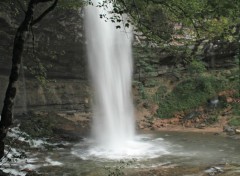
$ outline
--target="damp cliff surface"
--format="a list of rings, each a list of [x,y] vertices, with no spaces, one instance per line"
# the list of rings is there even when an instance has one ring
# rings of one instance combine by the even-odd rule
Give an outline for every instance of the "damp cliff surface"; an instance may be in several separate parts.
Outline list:
[[[15,112],[23,112],[26,110],[52,111],[56,111],[67,110],[65,111],[73,110],[83,112],[88,112],[90,107],[89,96],[90,92],[89,87],[86,81],[82,80],[72,79],[57,79],[54,81],[49,81],[46,86],[42,86],[34,79],[27,79],[25,85],[20,80],[18,86],[18,91],[15,102]],[[8,80],[8,78],[4,76],[0,76],[1,83],[0,88],[0,93],[1,105],[3,101]]]
[[[23,66],[24,74],[20,73],[19,89],[15,105],[16,109],[20,109],[27,104],[28,110],[40,109],[49,110],[53,110],[57,107],[62,110],[66,110],[74,108],[82,110],[88,105],[89,99],[86,95],[89,91],[83,87],[88,84],[87,65],[83,20],[84,16],[82,10],[77,10],[55,9],[33,28],[25,45],[23,60]],[[177,70],[185,70],[187,66],[183,64],[188,61],[182,52],[179,52],[175,55],[158,47],[148,47],[146,36],[137,40],[136,35],[133,48],[135,80],[145,83],[145,79],[151,80],[154,76],[161,77]],[[14,37],[17,28],[24,17],[24,13],[20,11],[16,11],[16,7],[9,5],[9,1],[1,1],[0,4],[0,107],[2,107],[11,66],[12,49]],[[218,47],[213,51],[207,46],[211,44],[210,40],[201,43],[198,49],[200,53],[202,47],[206,45],[206,51],[207,55],[201,56],[208,68],[212,66],[221,69],[225,67],[234,65],[234,56],[236,52],[236,46],[232,43],[227,43],[223,45],[218,44]],[[47,78],[50,79],[50,83],[47,83],[46,88],[42,87],[33,76],[40,74],[40,77],[46,68]],[[24,84],[23,74],[26,78],[26,83]]]
[[[31,65],[37,65],[36,61],[40,60],[41,63],[47,67],[48,74],[50,78],[57,78],[61,77],[86,79],[86,70],[85,47],[85,42],[84,37],[82,11],[80,10],[71,10],[57,9],[48,15],[32,28],[30,33],[28,35],[28,39],[25,43],[23,59],[23,65],[27,67]],[[1,39],[0,48],[0,73],[8,75],[11,67],[11,61],[13,41],[17,29],[24,17],[23,12],[14,13],[8,3],[4,2],[0,2],[0,35]],[[26,69],[30,71],[30,68]]]
[[[15,112],[22,112],[27,105],[27,110],[35,110],[35,109],[51,111],[58,110],[73,110],[86,111],[88,104],[88,97],[87,68],[85,52],[85,44],[83,26],[83,14],[81,10],[56,9],[41,21],[37,25],[33,27],[32,32],[28,34],[29,36],[24,48],[22,68],[19,79],[17,96],[15,102]],[[17,7],[11,6],[10,7],[9,2],[0,2],[0,36],[1,40],[0,45],[0,107],[2,107],[11,67],[11,62],[13,42],[15,33],[24,16],[23,12],[16,11]],[[35,77],[36,75],[41,77],[46,71],[49,82],[42,86]]]

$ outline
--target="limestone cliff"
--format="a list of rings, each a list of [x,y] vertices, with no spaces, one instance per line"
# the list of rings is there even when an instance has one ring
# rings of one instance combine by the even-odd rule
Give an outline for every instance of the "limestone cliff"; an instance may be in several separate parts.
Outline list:
[[[85,102],[88,96],[86,63],[85,50],[85,42],[83,32],[83,20],[81,11],[71,10],[56,9],[32,29],[32,34],[29,34],[29,39],[25,45],[25,49],[23,59],[23,67],[18,86],[19,88],[15,103],[16,111],[25,111],[26,106],[28,110],[37,109],[47,110],[64,109],[86,111],[88,106]],[[11,66],[12,47],[15,33],[16,30],[24,16],[23,12],[15,10],[18,9],[8,2],[4,1],[0,3],[0,87],[0,107],[2,108],[5,93]],[[46,69],[50,82],[46,84],[46,87],[42,87],[37,81],[34,76],[33,70],[40,72]],[[43,64],[46,68],[41,68]]]
[[[23,67],[19,83],[19,89],[16,100],[15,106],[17,111],[26,111],[23,109],[33,110],[37,109],[46,110],[71,110],[88,111],[89,103],[89,88],[87,78],[87,68],[83,21],[83,12],[79,10],[56,9],[51,13],[32,29],[32,34],[29,34],[29,40],[26,42],[23,60]],[[134,45],[133,54],[135,61],[135,79],[141,81],[153,75],[160,76],[175,69],[177,67],[184,70],[186,65],[189,61],[185,58],[185,49],[180,47],[174,54],[164,48],[154,47],[146,47],[149,41],[145,41],[145,37],[135,40]],[[20,9],[20,11],[9,1],[4,0],[0,2],[0,109],[2,106],[11,66],[12,47],[14,36],[19,23],[23,20],[24,14]],[[214,48],[212,41],[201,41],[196,47],[192,46],[198,55],[198,57],[204,61],[209,68],[220,68],[226,66],[235,66],[234,59],[238,46],[234,43],[215,43]],[[40,85],[34,77],[34,74],[41,74],[46,70],[50,82],[46,84],[45,88]],[[144,67],[150,67],[151,69]],[[33,73],[35,71],[38,73]]]

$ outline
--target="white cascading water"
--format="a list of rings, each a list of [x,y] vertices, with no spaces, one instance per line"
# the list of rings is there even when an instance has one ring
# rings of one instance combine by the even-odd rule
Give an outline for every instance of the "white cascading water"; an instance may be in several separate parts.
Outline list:
[[[110,3],[106,9],[92,6],[87,7],[85,19],[87,43],[87,51],[89,63],[95,94],[93,133],[99,144],[111,149],[115,149],[123,146],[126,141],[133,140],[135,128],[133,111],[133,105],[131,95],[132,71],[133,62],[132,59],[131,43],[132,35],[129,29],[124,29],[123,25],[120,30],[115,28],[117,24],[113,23],[109,20],[103,19],[100,18],[100,14],[106,14],[109,19],[111,16],[107,11],[112,9],[112,5]],[[102,0],[95,0],[93,4],[102,3]]]
[[[112,4],[108,4],[108,8],[104,9],[99,7],[95,7],[98,3],[102,3],[104,0],[93,0],[94,6],[88,6],[85,10],[85,21],[87,44],[87,51],[91,75],[95,94],[94,98],[94,111],[93,130],[94,140],[90,139],[86,139],[75,146],[72,153],[77,156],[83,159],[109,159],[122,159],[137,158],[142,159],[151,158],[155,158],[168,153],[164,146],[162,148],[164,142],[162,138],[153,138],[146,135],[135,135],[135,129],[134,110],[131,95],[132,69],[133,63],[132,59],[131,42],[132,34],[129,28],[125,29],[122,25],[121,29],[116,29],[116,25],[120,25],[111,22],[110,20],[106,21],[100,18],[100,14],[105,14],[109,19],[112,15],[108,13],[108,9],[112,8]]]

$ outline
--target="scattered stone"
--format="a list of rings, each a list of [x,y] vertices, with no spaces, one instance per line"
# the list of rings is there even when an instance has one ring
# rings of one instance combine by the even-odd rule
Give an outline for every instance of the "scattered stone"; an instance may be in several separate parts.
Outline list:
[[[194,111],[190,113],[183,117],[183,121],[190,120],[197,118],[198,115],[200,115],[200,113],[196,111]]]
[[[236,133],[235,128],[227,125],[226,124],[223,128],[223,132],[225,132],[229,135],[235,135]]]
[[[149,108],[149,104],[146,102],[144,102],[143,105],[144,108],[147,109]]]
[[[218,106],[219,102],[219,98],[217,96],[215,97],[214,97],[210,99],[207,100],[208,104],[209,107],[212,108],[216,108]]]
[[[75,112],[68,112],[65,114],[72,116],[76,115],[75,114]]]
[[[240,134],[240,129],[235,129],[235,133],[238,134]]]
[[[236,94],[236,90],[224,90],[226,91],[219,92],[218,96],[227,96],[225,97],[234,96],[232,95]]]
[[[202,123],[201,124],[197,124],[196,127],[196,128],[203,129],[206,127],[206,124]]]
[[[65,141],[72,142],[78,142],[83,140],[83,137],[78,134],[80,133],[73,131],[71,131],[63,129],[59,129],[55,128],[57,129],[53,129],[54,133],[58,135],[59,137]]]
[[[208,173],[209,176],[213,176],[219,174],[219,173],[223,173],[224,172],[222,168],[220,167],[215,166],[210,168],[204,171],[207,173]]]
[[[222,116],[224,116],[228,115],[232,113],[232,106],[228,106],[227,109],[226,107],[222,113]]]

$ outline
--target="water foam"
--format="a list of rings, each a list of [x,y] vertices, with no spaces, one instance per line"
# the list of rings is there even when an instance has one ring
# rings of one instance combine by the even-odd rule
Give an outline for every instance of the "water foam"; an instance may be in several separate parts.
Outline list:
[[[160,156],[169,154],[169,152],[165,149],[168,148],[169,143],[165,142],[163,138],[157,138],[155,139],[150,136],[140,135],[139,135],[133,140],[125,141],[125,143],[119,147],[113,148],[106,148],[105,145],[100,146],[96,145],[96,141],[88,139],[86,139],[82,142],[76,145],[74,148],[72,153],[77,156],[85,160],[89,160],[89,159],[102,161],[109,160],[110,160],[133,159],[131,158],[140,159],[147,159],[160,157]]]

